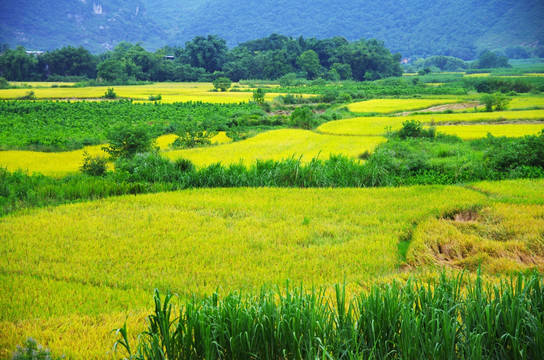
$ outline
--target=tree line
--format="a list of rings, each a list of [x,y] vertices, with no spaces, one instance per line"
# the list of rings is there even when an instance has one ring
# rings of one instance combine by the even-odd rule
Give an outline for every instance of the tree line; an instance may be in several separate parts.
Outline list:
[[[82,81],[95,79],[110,83],[120,83],[132,81],[212,81],[219,77],[227,77],[235,82],[244,79],[265,79],[274,80],[286,75],[308,79],[323,78],[331,80],[355,80],[359,81],[372,80],[402,75],[401,54],[393,54],[385,47],[383,42],[375,39],[363,39],[351,42],[341,37],[318,40],[314,38],[295,38],[274,34],[267,37],[242,43],[229,50],[225,40],[216,35],[198,36],[181,46],[166,46],[150,53],[138,43],[121,42],[113,50],[96,55],[82,47],[77,48],[70,46],[36,55],[27,53],[24,47],[13,49],[5,49],[0,56],[0,76],[10,81]]]

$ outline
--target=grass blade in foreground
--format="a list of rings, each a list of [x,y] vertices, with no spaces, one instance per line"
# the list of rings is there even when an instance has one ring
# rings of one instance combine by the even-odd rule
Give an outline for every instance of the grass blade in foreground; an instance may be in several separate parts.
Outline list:
[[[475,281],[465,280],[462,276],[452,277],[443,273],[438,280],[425,283],[411,279],[404,285],[375,286],[367,293],[354,297],[350,303],[346,303],[344,286],[334,287],[336,297],[332,299],[322,290],[263,288],[259,296],[244,296],[236,292],[222,299],[216,294],[202,300],[190,300],[180,309],[178,318],[173,318],[172,294],[167,294],[164,298],[155,290],[155,313],[149,316],[149,329],[140,336],[136,354],[130,357],[140,359],[313,359],[319,358],[338,359],[435,359],[537,359],[544,350],[544,280],[539,273],[513,276],[497,285],[484,284],[479,274]],[[124,338],[117,342],[128,348]]]

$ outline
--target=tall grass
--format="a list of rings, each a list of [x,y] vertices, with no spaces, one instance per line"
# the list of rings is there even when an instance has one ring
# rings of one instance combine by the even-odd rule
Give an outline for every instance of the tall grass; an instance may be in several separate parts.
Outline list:
[[[537,359],[544,352],[544,281],[539,273],[514,276],[495,285],[485,284],[479,274],[475,281],[465,280],[462,275],[451,277],[443,273],[438,280],[426,282],[411,279],[403,285],[396,283],[383,286],[374,286],[369,292],[360,294],[349,301],[346,297],[345,286],[335,286],[332,300],[323,289],[306,291],[300,288],[263,287],[259,295],[249,296],[234,292],[223,298],[216,293],[202,300],[192,299],[178,310],[173,307],[173,296],[170,292],[163,297],[157,290],[154,295],[155,311],[148,317],[149,329],[141,334],[134,350],[128,340],[126,326],[117,330],[119,338],[114,347],[125,352],[130,359],[369,359]]]

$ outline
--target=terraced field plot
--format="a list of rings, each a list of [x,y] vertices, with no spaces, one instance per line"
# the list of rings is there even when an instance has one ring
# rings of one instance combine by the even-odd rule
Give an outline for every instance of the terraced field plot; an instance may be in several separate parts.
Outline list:
[[[155,83],[157,84],[132,86],[113,86],[114,90],[118,97],[129,98],[138,101],[148,101],[150,95],[156,95],[161,94],[162,98],[161,102],[166,103],[196,101],[215,103],[233,103],[246,102],[252,99],[252,92],[211,92],[214,86],[210,83]],[[34,91],[35,95],[38,99],[68,99],[72,100],[85,99],[97,99],[102,97],[107,90],[107,87],[96,87],[64,88],[58,87],[52,88],[14,89],[0,90],[0,99],[15,99],[23,96],[29,91]],[[278,94],[266,94],[266,99],[271,100]]]
[[[362,117],[328,122],[318,127],[317,131],[321,133],[335,135],[347,135],[360,136],[381,135],[386,133],[387,129],[392,130],[397,130],[402,127],[402,123],[408,120],[416,120],[428,125],[432,122],[438,125],[441,123],[455,123],[488,122],[513,121],[519,120],[544,121],[544,110],[529,110],[527,111],[508,111],[465,113],[441,114],[434,114],[382,117]]]
[[[436,126],[436,132],[449,135],[455,135],[466,140],[476,139],[486,137],[488,133],[496,137],[506,136],[507,137],[521,137],[527,135],[535,135],[544,130],[544,122],[534,124],[487,124],[483,125],[475,124],[460,125],[440,126]]]
[[[455,99],[449,98],[451,99],[376,99],[353,103],[348,106],[348,109],[353,112],[370,113],[392,113],[402,111],[406,111],[424,109],[432,106],[452,103],[456,103]]]
[[[377,136],[367,137],[351,137],[324,135],[305,130],[289,129],[282,129],[265,132],[243,141],[225,144],[219,146],[170,151],[163,153],[167,158],[174,159],[182,157],[190,160],[199,166],[203,166],[219,162],[223,164],[231,164],[243,161],[247,166],[256,160],[280,160],[293,157],[297,158],[302,157],[303,162],[309,161],[313,158],[327,159],[332,154],[342,154],[353,158],[366,151],[371,151],[378,145],[386,141],[384,137]]]

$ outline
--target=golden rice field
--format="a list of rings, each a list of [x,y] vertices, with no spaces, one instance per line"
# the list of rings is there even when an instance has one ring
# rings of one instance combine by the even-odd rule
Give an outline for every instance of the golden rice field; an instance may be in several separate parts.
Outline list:
[[[544,180],[520,180],[501,183],[485,183],[472,185],[501,196],[488,197],[481,192],[457,186],[423,186],[399,188],[349,189],[203,189],[148,195],[128,196],[29,211],[0,218],[0,357],[7,357],[15,346],[31,336],[57,354],[65,354],[71,359],[105,359],[114,341],[111,329],[122,325],[126,317],[134,334],[142,329],[144,315],[151,307],[151,295],[154,288],[174,290],[182,297],[241,288],[250,291],[265,283],[282,284],[285,280],[317,286],[345,281],[354,291],[379,278],[402,275],[403,255],[399,244],[414,231],[415,250],[408,248],[408,254],[432,251],[421,242],[433,221],[447,221],[442,218],[467,209],[482,209],[483,215],[508,217],[507,232],[521,229],[516,236],[518,255],[526,244],[533,244],[543,218]],[[513,244],[493,244],[508,255]],[[454,226],[457,231],[463,231],[458,225],[445,223],[440,227]],[[488,225],[483,221],[471,223],[473,227]],[[531,218],[535,226],[524,227]]]
[[[5,167],[8,171],[23,170],[29,173],[39,172],[45,175],[55,177],[61,177],[71,173],[78,172],[83,162],[84,157],[82,152],[86,151],[91,155],[97,155],[106,156],[107,154],[101,150],[103,145],[98,145],[94,146],[88,146],[83,149],[79,150],[64,152],[47,152],[25,151],[14,150],[10,151],[0,151],[0,167]]]
[[[182,157],[190,160],[198,166],[204,166],[219,162],[226,164],[238,163],[242,160],[245,165],[249,165],[256,160],[280,160],[294,157],[301,157],[304,163],[315,157],[326,159],[332,154],[340,154],[351,157],[355,157],[367,150],[371,151],[378,145],[385,142],[386,138],[380,136],[362,137],[352,137],[324,135],[305,130],[284,129],[265,132],[243,141],[232,142],[223,131],[210,140],[215,146],[178,150],[172,150],[170,144],[176,139],[176,135],[166,135],[158,138],[157,143],[164,156],[170,159],[176,159]],[[48,176],[61,177],[78,171],[83,162],[83,152],[87,151],[91,155],[106,155],[101,149],[104,145],[88,146],[81,150],[62,152],[6,151],[0,151],[0,166],[12,171],[19,169],[24,170],[30,173],[39,172]]]
[[[453,125],[445,126],[436,126],[436,132],[449,135],[455,135],[466,140],[476,139],[486,137],[488,133],[489,133],[496,137],[506,136],[507,137],[521,137],[527,135],[535,135],[544,130],[544,122],[536,124],[487,124],[483,125],[475,124]]]
[[[363,113],[367,112],[372,113],[392,113],[402,111],[425,109],[433,106],[457,102],[456,100],[451,98],[447,99],[440,99],[376,99],[353,103],[348,106],[348,109],[353,112],[358,112]]]
[[[163,153],[167,158],[174,159],[182,157],[190,160],[198,166],[204,166],[219,162],[227,164],[242,162],[248,166],[256,160],[280,160],[293,157],[297,158],[301,157],[304,163],[315,157],[326,159],[332,154],[341,154],[351,157],[356,157],[366,150],[371,151],[379,144],[385,142],[385,138],[380,136],[364,137],[353,137],[325,135],[306,130],[288,129],[282,129],[261,133],[251,138],[237,142],[223,144],[218,146],[169,151]]]
[[[510,120],[530,120],[532,121],[544,119],[544,110],[528,110],[526,111],[506,111],[488,112],[466,113],[436,114],[413,115],[392,117],[363,117],[333,121],[323,124],[317,128],[317,131],[324,134],[339,135],[352,135],[360,136],[381,135],[385,133],[388,127],[392,130],[397,130],[401,128],[404,121],[411,120],[417,120],[424,124],[429,124],[433,122],[440,126],[440,123],[475,122],[494,122]]]
[[[166,103],[196,101],[212,103],[233,103],[246,102],[252,99],[252,92],[211,92],[214,86],[210,83],[154,83],[156,84],[132,86],[113,86],[118,97],[129,98],[138,101],[148,101],[149,96],[161,94],[162,98],[161,102]],[[50,88],[16,89],[8,89],[0,90],[0,99],[13,99],[23,96],[29,91],[34,91],[35,95],[38,99],[68,99],[72,100],[85,99],[96,99],[102,97],[106,91],[108,87]],[[271,100],[278,94],[266,94],[266,99]],[[27,83],[31,85],[35,83]]]

